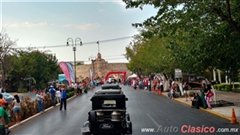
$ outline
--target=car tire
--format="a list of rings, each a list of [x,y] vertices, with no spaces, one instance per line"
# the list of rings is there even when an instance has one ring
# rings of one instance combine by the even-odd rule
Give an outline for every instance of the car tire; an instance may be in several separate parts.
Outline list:
[[[130,116],[127,112],[126,114],[126,120],[129,121],[130,121]]]
[[[92,133],[82,133],[82,135],[95,135]]]
[[[90,123],[94,123],[96,120],[96,112],[94,111],[90,111],[89,116],[90,114],[89,118],[90,116]]]
[[[127,125],[126,123],[127,127],[127,130],[130,130],[131,134],[132,132],[132,125],[131,121],[127,121]],[[128,135],[132,135],[130,134],[125,134]]]

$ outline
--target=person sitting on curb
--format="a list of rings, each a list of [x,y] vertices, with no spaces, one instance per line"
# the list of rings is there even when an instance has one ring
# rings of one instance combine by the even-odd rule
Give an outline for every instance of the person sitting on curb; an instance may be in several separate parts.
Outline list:
[[[192,104],[192,108],[200,109],[199,108],[200,96],[199,97],[198,93],[193,93],[194,96],[192,100],[191,98]]]
[[[169,91],[168,96],[170,99],[174,99],[175,98],[174,93],[175,95],[176,85],[175,87],[175,82],[173,82],[172,85],[170,92]]]

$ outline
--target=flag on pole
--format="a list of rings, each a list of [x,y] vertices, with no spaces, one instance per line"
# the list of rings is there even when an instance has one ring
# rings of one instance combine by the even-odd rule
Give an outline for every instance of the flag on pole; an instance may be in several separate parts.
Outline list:
[[[70,63],[66,62],[69,72],[71,79],[71,81],[77,83],[75,81],[75,77],[74,72],[75,72],[77,71],[73,71],[72,65]]]
[[[71,85],[72,84],[72,80],[70,74],[69,69],[66,62],[60,62],[59,65],[62,71],[65,75],[67,79],[69,84]]]
[[[100,53],[99,41],[95,42],[98,44],[98,53]]]

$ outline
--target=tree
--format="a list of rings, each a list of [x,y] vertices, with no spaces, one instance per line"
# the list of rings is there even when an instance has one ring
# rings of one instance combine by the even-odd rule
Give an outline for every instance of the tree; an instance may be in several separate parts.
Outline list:
[[[168,45],[166,41],[166,38],[159,38],[156,36],[144,41],[140,41],[143,40],[137,36],[136,36],[134,40],[130,45],[126,47],[126,52],[125,56],[130,60],[128,65],[127,63],[128,70],[129,69],[134,72],[137,73],[139,72],[144,74],[147,75],[153,72],[158,72],[156,73],[162,72],[167,74],[171,74],[173,73],[174,63],[174,59],[171,58],[170,51],[166,46]]]
[[[6,72],[9,67],[9,63],[10,64],[8,60],[7,59],[11,58],[9,57],[8,57],[11,53],[13,50],[14,45],[16,45],[17,40],[11,40],[7,33],[6,34],[5,30],[2,30],[1,34],[0,32],[0,55],[1,69],[2,73],[1,74],[2,78],[1,81],[1,87],[5,88],[5,82],[6,76]]]
[[[12,56],[14,57],[13,62],[14,63],[11,68],[8,72],[11,77],[11,80],[15,80],[14,86],[22,88],[27,86],[28,84],[28,78],[34,78],[36,84],[33,86],[37,89],[41,89],[47,87],[47,82],[54,79],[57,79],[59,73],[61,73],[56,57],[51,54],[49,54],[46,52],[42,52],[38,50],[34,50],[30,49],[27,51],[19,50],[15,52],[16,53]],[[30,80],[33,81],[33,80],[34,79]]]
[[[157,15],[151,17],[146,20],[142,23],[138,23],[132,24],[137,27],[139,26],[142,27],[150,26],[153,27],[160,26],[161,32],[163,32],[168,29],[173,29],[172,26],[181,24],[184,29],[190,29],[186,27],[190,23],[204,23],[204,21],[212,17],[216,18],[211,20],[216,23],[220,22],[224,22],[228,24],[234,31],[240,37],[240,13],[239,15],[240,4],[238,0],[206,0],[202,1],[196,0],[171,0],[166,1],[154,0],[144,0],[140,1],[132,0],[123,0],[126,4],[126,8],[138,8],[143,9],[143,5],[152,5],[156,8],[159,8]],[[202,25],[207,25],[206,23]],[[189,27],[192,28],[194,27]]]
[[[239,69],[238,60],[230,51],[234,52],[234,54],[240,51],[236,46],[239,41],[240,32],[239,34],[240,15],[238,12],[240,8],[240,3],[236,0],[220,0],[218,1],[214,0],[210,1],[210,0],[203,1],[195,0],[181,1],[177,0],[165,1],[151,1],[153,0],[140,1],[124,0],[127,4],[126,8],[136,8],[140,7],[142,9],[144,5],[150,4],[159,9],[156,15],[149,18],[142,23],[136,23],[132,25],[138,28],[140,27],[146,30],[140,34],[145,38],[149,39],[155,35],[159,35],[159,37],[167,37],[168,47],[171,51],[171,55],[175,61],[175,66],[181,68],[185,72],[190,72],[199,73],[202,71],[216,67],[227,70],[232,69],[232,63],[230,67],[226,67],[226,61],[232,59],[231,62],[237,64],[233,66]],[[226,55],[227,52],[230,55]]]

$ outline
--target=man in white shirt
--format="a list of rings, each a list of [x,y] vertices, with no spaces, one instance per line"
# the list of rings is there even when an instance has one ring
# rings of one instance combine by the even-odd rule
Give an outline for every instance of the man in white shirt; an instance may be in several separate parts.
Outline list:
[[[112,82],[112,78],[110,77],[109,76],[108,83],[111,83]]]

